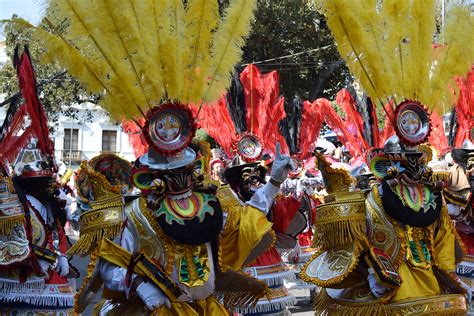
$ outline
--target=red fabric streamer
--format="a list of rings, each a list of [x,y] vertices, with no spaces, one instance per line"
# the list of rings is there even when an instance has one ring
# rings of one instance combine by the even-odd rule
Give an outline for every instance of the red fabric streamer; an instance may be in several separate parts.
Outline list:
[[[345,120],[347,127],[355,134],[353,134],[358,141],[361,148],[366,152],[369,150],[369,146],[363,134],[364,126],[364,122],[362,117],[358,111],[357,112],[356,104],[352,96],[347,89],[342,89],[337,93],[336,98],[336,103],[341,106],[346,115]]]
[[[136,124],[134,120],[122,120],[122,127],[123,131],[127,134],[129,143],[132,148],[134,152],[135,157],[137,158],[145,154],[148,150],[148,144],[145,139],[143,135],[141,127]],[[142,117],[138,122],[142,127],[145,123],[145,121]]]
[[[329,100],[321,98],[315,101],[320,107],[320,112],[324,113],[324,119],[326,123],[336,134],[338,138],[344,145],[349,151],[353,157],[364,155],[365,153],[354,135],[354,130],[349,129],[346,123],[336,112],[332,106]]]
[[[36,79],[33,67],[31,61],[28,49],[26,48],[19,61],[15,57],[15,65],[17,69],[20,90],[25,100],[25,103],[27,107],[27,111],[32,123],[32,133],[38,140],[38,148],[46,155],[50,157],[54,157],[54,145],[49,136],[49,132],[46,115],[42,104],[39,99],[36,87]]]
[[[378,124],[378,118],[375,107],[374,109],[371,113],[372,117],[372,120],[373,124],[371,125],[371,129],[373,137],[374,143],[374,147],[383,147],[383,143],[382,138],[385,137],[385,136],[380,133],[380,130]]]
[[[247,130],[253,134],[258,136],[257,132],[259,124],[259,120],[266,114],[265,112],[261,113],[263,108],[260,106],[264,97],[264,90],[270,91],[271,87],[263,87],[264,85],[262,75],[257,67],[253,65],[249,65],[240,73],[240,79],[244,91],[246,112],[246,116]]]
[[[316,141],[319,136],[320,131],[322,127],[323,121],[321,112],[318,105],[316,101],[312,103],[308,101],[304,101],[302,111],[302,115],[301,124],[298,142],[299,152],[300,158],[305,159],[311,156],[316,146]]]
[[[236,130],[234,126],[230,115],[227,106],[226,96],[224,95],[214,104],[203,104],[197,123],[199,127],[204,129],[222,148],[229,157],[232,157],[232,146],[236,139]],[[197,107],[192,107],[195,115],[197,114]]]
[[[247,130],[262,140],[266,149],[275,154],[276,143],[280,142],[283,154],[289,152],[286,142],[281,134],[279,130],[279,123],[286,115],[284,108],[284,99],[280,97],[279,86],[279,74],[275,71],[262,75],[258,68],[253,65],[248,65],[241,73],[240,78],[244,91],[246,110],[246,114]]]
[[[466,78],[459,78],[456,80],[459,88],[459,97],[456,106],[457,124],[458,128],[456,136],[454,143],[455,148],[461,148],[464,141],[470,138],[470,129],[472,128],[474,111],[474,64]]]
[[[395,118],[395,114],[393,108],[393,101],[390,101],[390,103],[385,105],[385,108],[389,115],[385,114],[385,125],[383,131],[380,133],[378,145],[374,147],[383,147],[384,144],[387,139],[394,135],[395,135],[395,131],[393,123],[393,121]]]
[[[36,79],[28,50],[25,46],[25,50],[20,59],[16,51],[15,53],[14,62],[17,72],[20,90],[25,102],[15,114],[9,127],[0,145],[1,150],[0,155],[3,164],[7,160],[11,165],[20,152],[33,138],[37,138],[37,146],[43,154],[51,158],[54,156],[54,145],[49,136],[47,120],[44,109],[39,99],[36,87]],[[25,128],[25,117],[29,117],[31,124]]]
[[[431,115],[431,121],[432,127],[431,132],[428,138],[429,143],[437,149],[438,155],[442,153],[449,147],[447,138],[445,133],[444,124],[442,118],[434,111]]]

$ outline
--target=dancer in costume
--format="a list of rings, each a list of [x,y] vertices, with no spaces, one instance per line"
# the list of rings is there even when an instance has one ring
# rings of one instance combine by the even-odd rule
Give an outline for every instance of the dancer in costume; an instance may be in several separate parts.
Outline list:
[[[244,307],[251,304],[267,293],[266,285],[240,272],[241,268],[268,248],[271,243],[271,224],[265,217],[278,189],[272,182],[284,180],[288,171],[289,157],[275,159],[271,176],[275,178],[258,191],[247,204],[240,204],[232,194],[220,191],[216,193],[214,187],[206,185],[202,170],[209,165],[204,147],[190,146],[196,126],[190,107],[199,115],[201,103],[214,103],[229,87],[231,70],[240,59],[244,36],[249,32],[255,1],[233,0],[222,11],[217,1],[98,1],[51,1],[47,13],[57,15],[47,22],[68,20],[68,28],[60,37],[40,27],[31,26],[25,21],[14,21],[32,29],[43,41],[49,57],[55,58],[83,83],[90,92],[101,95],[99,103],[117,120],[131,119],[138,124],[149,147],[148,151],[136,162],[133,172],[133,183],[143,195],[126,205],[124,228],[115,242],[103,237],[99,246],[92,252],[88,275],[77,298],[76,311],[82,312],[95,292],[104,284],[104,300],[95,308],[103,313],[153,313],[160,315],[224,315],[236,305]],[[223,306],[217,299],[222,298]]]
[[[304,175],[306,168],[304,161],[311,157],[312,153],[316,148],[318,136],[322,126],[323,118],[320,112],[316,110],[315,103],[307,102],[302,102],[299,97],[294,97],[291,108],[283,122],[283,127],[281,131],[287,142],[292,159],[296,166],[295,170],[290,173],[290,177],[282,184],[282,201],[281,205],[276,204],[275,207],[283,208],[280,212],[280,220],[287,221],[286,225],[292,226],[292,219],[298,216],[305,216],[307,220],[299,222],[306,222],[306,227],[293,227],[293,234],[285,236],[294,238],[298,241],[293,249],[288,249],[289,243],[285,249],[279,249],[285,262],[291,267],[296,276],[296,280],[287,282],[286,287],[294,289],[312,289],[316,285],[304,282],[299,277],[300,269],[316,250],[312,248],[313,240],[313,226],[316,213],[316,205],[320,203],[313,195],[314,190],[312,188],[321,181],[315,178],[309,178]]]
[[[14,63],[18,72],[20,87],[25,103],[15,110],[13,103],[8,112],[13,113],[13,117],[7,117],[2,128],[0,143],[1,152],[0,197],[0,314],[5,315],[72,315],[75,290],[68,279],[78,277],[78,273],[69,263],[66,254],[69,244],[63,229],[66,219],[65,203],[57,198],[54,193],[57,187],[55,183],[53,154],[54,149],[49,138],[46,117],[37,94],[35,77],[26,46],[23,55],[18,57],[18,47],[15,52]],[[29,126],[24,125],[26,115],[32,120]]]
[[[220,187],[219,192],[226,192],[238,198],[240,204],[244,204],[253,198],[254,193],[262,187],[268,185],[266,173],[270,162],[269,155],[264,153],[276,153],[275,149],[277,140],[284,140],[279,131],[278,123],[284,117],[283,98],[279,97],[278,73],[274,71],[263,75],[255,65],[248,65],[239,76],[234,76],[232,85],[229,93],[220,99],[216,106],[205,105],[201,111],[206,119],[199,124],[219,143],[228,156],[233,157],[224,172],[226,185]],[[244,271],[262,281],[272,290],[266,297],[262,297],[254,307],[239,306],[237,312],[247,315],[283,315],[289,312],[287,307],[295,304],[295,298],[287,290],[284,285],[285,280],[294,280],[294,274],[282,260],[277,248],[293,249],[297,242],[297,235],[306,228],[308,218],[302,212],[298,212],[301,202],[295,199],[286,198],[279,194],[268,215],[273,224],[272,232],[276,237],[275,245],[246,267]],[[276,195],[279,186],[284,179],[280,178],[277,183]],[[273,161],[272,170],[277,166]]]
[[[432,36],[435,24],[435,1],[386,1],[364,5],[359,2],[328,0],[323,5],[328,24],[337,42],[340,53],[375,104],[384,106],[397,134],[386,141],[384,148],[369,153],[368,161],[374,175],[381,179],[381,185],[374,186],[367,198],[362,191],[352,191],[353,181],[344,170],[331,168],[322,157],[318,157],[318,163],[324,175],[327,188],[330,193],[318,210],[316,228],[321,249],[309,262],[303,272],[303,278],[324,288],[315,298],[316,314],[335,314],[356,315],[364,313],[396,315],[409,313],[465,315],[466,311],[465,290],[459,282],[455,272],[456,263],[463,258],[462,244],[449,217],[443,198],[443,182],[436,182],[427,168],[427,152],[416,147],[427,139],[430,129],[430,120],[424,104],[433,110],[441,108],[443,104],[450,104],[450,94],[446,84],[449,79],[466,72],[470,68],[474,55],[473,47],[461,50],[473,30],[469,9],[454,5],[448,17],[443,51],[433,61]],[[386,107],[392,103],[396,105],[392,112]],[[449,67],[456,62],[457,68]]]
[[[107,238],[113,240],[120,232],[124,219],[123,210],[124,204],[134,198],[132,194],[131,173],[132,165],[127,161],[113,154],[101,154],[88,162],[84,161],[81,165],[75,180],[77,191],[77,202],[81,211],[79,220],[80,234],[78,241],[68,250],[68,255],[76,255],[87,256],[96,248],[103,238]]]
[[[265,214],[272,201],[277,190],[270,184],[260,190],[247,205],[241,205],[229,194],[214,191],[211,187],[203,186],[195,175],[197,170],[195,166],[197,150],[186,146],[180,155],[162,156],[152,149],[137,161],[134,178],[137,185],[143,188],[144,197],[135,200],[125,207],[126,225],[120,234],[119,243],[122,248],[104,240],[101,245],[99,262],[95,266],[104,281],[106,293],[129,292],[129,303],[139,298],[148,309],[156,309],[159,315],[175,312],[187,313],[198,315],[224,315],[233,304],[248,304],[265,293],[265,286],[237,272],[241,265],[260,253],[271,243],[269,232],[270,225],[265,218]],[[104,312],[143,312],[143,305],[129,305],[117,299],[109,299],[102,302],[100,310]],[[276,176],[287,173],[286,168],[287,160],[281,158],[279,168],[275,168]],[[82,304],[81,297],[86,294],[95,281],[93,276],[82,290],[78,303]],[[147,184],[140,181],[146,176],[155,178],[147,192],[143,187]],[[224,307],[212,295],[223,295]],[[158,259],[159,264],[153,264],[152,258]],[[127,260],[118,259],[125,255]],[[142,274],[148,268],[148,273]]]
[[[463,261],[458,264],[457,268],[457,272],[462,282],[468,286],[468,295],[472,297],[474,286],[474,231],[473,200],[473,177],[472,172],[474,165],[474,150],[471,142],[467,139],[462,149],[452,149],[453,164],[450,169],[448,185],[445,189],[445,197],[448,207],[448,211],[451,217],[455,222],[455,226],[465,246],[466,254]],[[472,303],[469,308],[469,312],[473,312]]]

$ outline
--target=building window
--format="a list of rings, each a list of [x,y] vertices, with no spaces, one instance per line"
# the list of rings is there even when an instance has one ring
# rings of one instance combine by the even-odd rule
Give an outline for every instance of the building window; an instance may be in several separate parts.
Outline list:
[[[116,152],[117,131],[111,131],[103,130],[102,133],[102,151],[105,152]]]
[[[64,131],[64,139],[63,148],[65,151],[74,150],[78,150],[78,140],[79,130],[77,129],[69,129],[65,128]]]

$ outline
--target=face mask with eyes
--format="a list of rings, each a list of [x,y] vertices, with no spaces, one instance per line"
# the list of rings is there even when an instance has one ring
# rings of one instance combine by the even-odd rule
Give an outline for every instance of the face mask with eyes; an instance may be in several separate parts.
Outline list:
[[[242,198],[246,201],[250,200],[254,193],[266,183],[265,178],[265,168],[259,166],[254,167],[247,167],[243,168],[241,172],[241,176],[239,184],[239,192]]]
[[[426,164],[426,156],[422,153],[389,153],[389,161],[387,161],[386,174],[389,179],[400,178],[398,179],[403,179],[408,183],[415,184],[424,181],[430,181],[431,172],[430,171]]]
[[[165,191],[171,194],[181,194],[186,192],[192,189],[193,183],[193,176],[192,169],[184,168],[175,169],[163,174],[161,178],[163,179],[166,187]]]
[[[469,154],[469,157],[467,161],[467,167],[466,169],[468,173],[469,171],[469,176],[468,176],[470,184],[471,190],[471,192],[474,192],[474,152]]]

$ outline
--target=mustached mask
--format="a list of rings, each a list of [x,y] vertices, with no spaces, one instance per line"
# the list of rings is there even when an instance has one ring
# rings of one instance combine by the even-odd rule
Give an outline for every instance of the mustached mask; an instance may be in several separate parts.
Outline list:
[[[265,179],[265,175],[266,171],[264,167],[260,165],[255,165],[257,166],[252,166],[244,167],[241,172],[241,176],[239,184],[239,193],[245,201],[249,201],[253,194],[266,183]]]

